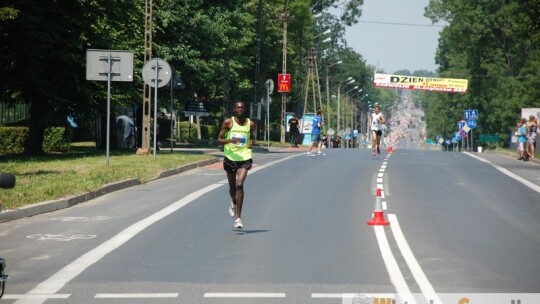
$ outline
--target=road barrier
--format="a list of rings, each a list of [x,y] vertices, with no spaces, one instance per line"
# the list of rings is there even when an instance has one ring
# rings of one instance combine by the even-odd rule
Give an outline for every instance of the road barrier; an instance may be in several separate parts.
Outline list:
[[[384,218],[384,214],[382,208],[381,188],[377,188],[376,193],[376,197],[375,210],[373,214],[373,218],[369,221],[368,220],[367,225],[378,225],[387,226],[391,224]]]

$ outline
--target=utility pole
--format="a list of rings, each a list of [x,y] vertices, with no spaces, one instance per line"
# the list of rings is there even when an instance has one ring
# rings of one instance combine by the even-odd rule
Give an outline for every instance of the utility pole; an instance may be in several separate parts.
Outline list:
[[[317,94],[319,94],[320,107],[322,110],[322,101],[320,101],[320,90],[319,81],[316,63],[316,52],[314,47],[312,47],[309,52],[308,57],[308,66],[306,78],[306,86],[304,106],[304,114],[309,112],[307,106],[308,97],[310,90],[310,86],[312,91],[313,113],[315,113],[317,109],[317,104],[316,102],[317,98]]]
[[[260,73],[260,62],[262,31],[262,25],[263,5],[262,0],[258,0],[258,18],[257,41],[257,45],[255,63],[254,87],[254,97],[253,104],[256,104],[258,101],[259,83]],[[255,140],[257,140],[257,136],[258,132],[255,132]],[[259,124],[257,124],[257,129],[259,128]]]
[[[150,143],[150,136],[151,106],[151,89],[148,84],[144,83],[143,86],[143,93],[142,116],[142,122],[138,122],[142,128],[142,134],[141,138],[142,142],[142,148],[145,149],[146,153],[149,153]],[[146,0],[145,7],[145,34],[144,57],[144,63],[151,59],[152,53],[152,0]]]
[[[282,67],[282,74],[287,74],[286,69],[287,71],[287,33],[289,16],[288,11],[288,0],[287,0],[285,4],[285,8],[284,12],[282,16],[283,26],[283,34]],[[282,93],[281,112],[280,140],[281,144],[285,142],[285,120],[286,104],[287,98],[286,93]]]

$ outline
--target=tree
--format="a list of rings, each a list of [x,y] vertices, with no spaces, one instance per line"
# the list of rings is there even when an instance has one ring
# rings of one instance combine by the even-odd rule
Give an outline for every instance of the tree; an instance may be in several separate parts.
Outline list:
[[[537,2],[517,1],[502,1],[431,0],[425,15],[434,22],[445,20],[450,24],[442,30],[437,53],[437,62],[440,66],[439,72],[442,77],[470,79],[469,93],[465,96],[442,95],[429,101],[443,105],[449,100],[456,101],[455,114],[447,117],[447,125],[455,125],[454,117],[459,116],[462,110],[476,108],[480,112],[478,132],[507,134],[514,125],[522,107],[539,106],[540,94],[540,77],[538,77],[538,68],[540,64],[540,47],[539,18],[540,6]],[[442,107],[429,104],[429,107],[438,108]],[[433,119],[427,117],[428,122]]]

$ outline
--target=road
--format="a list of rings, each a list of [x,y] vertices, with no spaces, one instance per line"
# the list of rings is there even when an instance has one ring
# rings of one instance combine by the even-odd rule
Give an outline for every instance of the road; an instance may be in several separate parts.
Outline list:
[[[393,293],[422,295],[452,293],[540,293],[540,207],[540,183],[537,163],[523,163],[501,155],[402,149],[372,157],[369,149],[327,149],[325,156],[309,157],[297,150],[277,151],[255,154],[255,165],[246,182],[246,199],[243,215],[244,229],[236,230],[227,212],[229,200],[224,171],[217,165],[211,165],[109,194],[70,208],[0,224],[0,255],[7,260],[9,279],[3,303],[347,303],[345,298],[361,295]],[[384,212],[391,226],[367,226],[375,209],[375,188],[382,188]]]

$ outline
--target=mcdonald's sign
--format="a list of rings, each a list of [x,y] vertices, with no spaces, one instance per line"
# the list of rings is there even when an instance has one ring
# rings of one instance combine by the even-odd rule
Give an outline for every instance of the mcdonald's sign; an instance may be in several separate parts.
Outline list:
[[[291,75],[289,74],[278,74],[278,80],[277,82],[278,86],[278,90],[276,90],[280,93],[289,93],[291,89]]]

